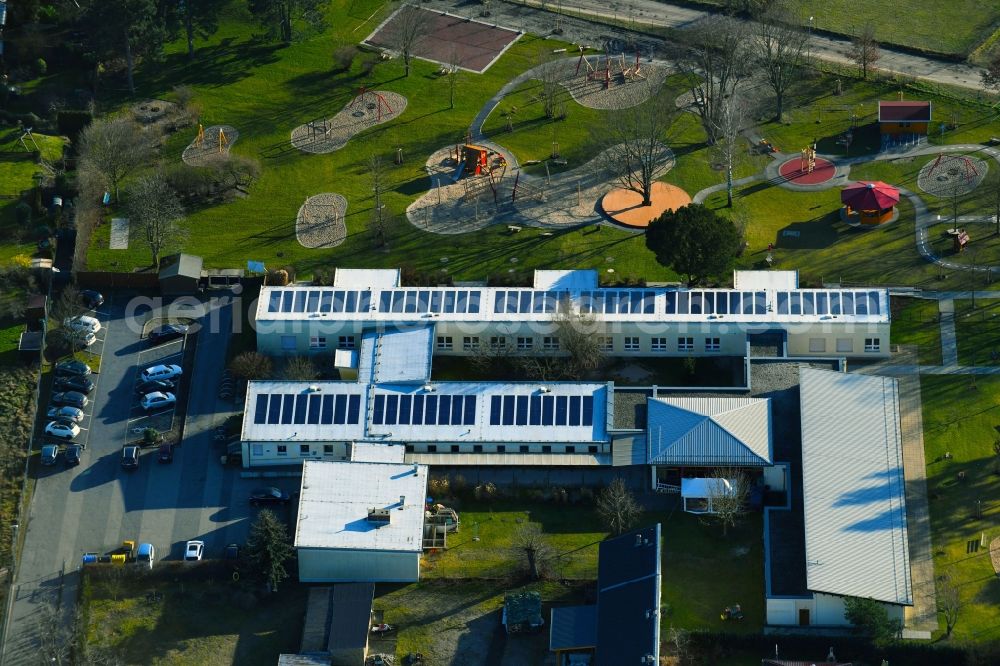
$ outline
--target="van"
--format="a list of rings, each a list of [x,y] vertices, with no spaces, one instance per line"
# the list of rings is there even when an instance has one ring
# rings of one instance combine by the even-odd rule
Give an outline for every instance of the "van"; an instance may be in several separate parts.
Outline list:
[[[136,563],[140,566],[152,569],[155,558],[155,550],[153,545],[149,543],[143,543],[139,545],[136,556]]]

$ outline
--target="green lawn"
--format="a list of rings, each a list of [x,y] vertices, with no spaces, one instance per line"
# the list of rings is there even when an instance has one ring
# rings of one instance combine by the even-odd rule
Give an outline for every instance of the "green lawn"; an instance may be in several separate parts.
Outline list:
[[[84,576],[82,605],[86,620],[86,641],[92,645],[110,647],[121,652],[125,663],[156,665],[209,665],[250,664],[273,665],[281,652],[298,652],[308,588],[288,580],[270,599],[257,600],[248,592],[250,586],[231,583],[227,571],[210,572],[210,566],[183,569],[178,565],[159,564],[150,575],[128,577],[121,581],[116,597],[115,583],[88,570]],[[153,591],[162,592],[163,600],[156,603],[147,602],[144,595]]]
[[[926,299],[894,298],[892,302],[891,345],[917,345],[920,365],[938,365],[942,364],[941,355],[940,324],[938,317],[938,301]]]
[[[41,169],[19,143],[20,130],[12,129],[3,132],[0,136],[0,266],[9,265],[16,256],[30,257],[35,250],[33,228],[18,224],[15,212],[21,194],[31,189],[35,184],[34,175],[42,173]],[[35,133],[34,137],[43,159],[52,162],[59,160],[62,154],[64,142],[62,138],[43,135]],[[29,148],[34,148],[30,141],[26,141]]]
[[[1000,352],[1000,301],[992,300],[978,300],[973,310],[971,300],[955,300],[955,322],[959,361],[959,365],[984,365],[993,366],[1000,365],[1000,359],[996,360],[992,358],[992,352]]]
[[[996,500],[1000,493],[1000,460],[993,449],[1000,423],[1000,378],[990,376],[978,377],[973,384],[972,377],[923,376],[921,382],[922,390],[925,451],[928,479],[928,490],[936,576],[946,574],[959,584],[963,607],[954,638],[981,641],[1000,638],[1000,579],[994,574],[989,555],[989,542],[1000,534],[1000,507]],[[974,549],[984,533],[987,548]],[[982,518],[977,518],[977,503],[982,500]],[[959,472],[966,474],[964,481],[959,479]]]
[[[24,322],[20,320],[15,320],[5,317],[0,319],[0,367],[15,365],[18,359],[18,352],[17,350],[20,339],[20,335],[24,328]]]

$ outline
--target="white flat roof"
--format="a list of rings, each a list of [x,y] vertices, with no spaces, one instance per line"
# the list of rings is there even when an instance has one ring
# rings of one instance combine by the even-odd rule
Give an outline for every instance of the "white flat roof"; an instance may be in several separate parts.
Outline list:
[[[912,591],[905,502],[905,488],[896,379],[804,368],[800,372],[803,486],[807,589],[843,596],[870,597],[879,601],[903,605],[912,604]]]
[[[250,381],[241,438],[245,441],[355,441],[455,443],[597,443],[606,441],[609,392],[605,383],[550,382],[543,385],[538,382],[430,382],[426,384],[367,384],[345,381]]]
[[[798,288],[798,272],[794,270],[780,271],[769,271],[735,270],[734,275],[734,288],[742,290],[766,289],[777,290],[793,290]]]
[[[400,269],[369,269],[347,268],[336,268],[334,278],[334,287],[345,288],[392,288],[400,285]]]
[[[358,381],[375,383],[390,382],[425,382],[431,374],[434,327],[432,322],[424,325],[402,329],[390,328],[382,330],[370,329],[363,334],[359,359]]]
[[[421,552],[427,477],[427,467],[421,465],[384,463],[304,461],[294,545],[299,548]],[[390,523],[379,526],[367,520],[369,509],[390,509]]]
[[[548,270],[536,269],[533,275],[533,288],[537,290],[573,290],[596,289],[598,285],[597,271],[591,269],[575,270]]]
[[[401,444],[390,444],[379,442],[351,442],[350,461],[360,462],[405,463],[405,446]]]

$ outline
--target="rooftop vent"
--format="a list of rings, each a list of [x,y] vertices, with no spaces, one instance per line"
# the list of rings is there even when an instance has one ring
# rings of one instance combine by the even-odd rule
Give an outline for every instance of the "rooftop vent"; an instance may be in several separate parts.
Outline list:
[[[367,520],[369,523],[373,523],[377,525],[386,525],[390,523],[391,519],[391,515],[389,509],[379,508],[370,508],[367,515]]]
[[[428,383],[426,384],[425,384],[421,387],[424,391],[428,392],[432,392],[436,390],[436,389],[432,384]]]
[[[317,384],[313,384],[308,387],[308,391],[311,392],[321,392],[322,388]]]

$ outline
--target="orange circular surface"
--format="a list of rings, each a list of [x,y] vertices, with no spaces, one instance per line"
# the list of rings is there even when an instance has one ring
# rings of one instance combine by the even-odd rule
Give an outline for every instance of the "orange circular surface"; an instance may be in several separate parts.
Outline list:
[[[616,188],[605,194],[601,201],[601,208],[615,223],[634,228],[645,228],[664,211],[677,209],[692,202],[692,198],[683,190],[677,186],[657,181],[652,188],[650,206],[643,206],[641,194],[622,188]]]

